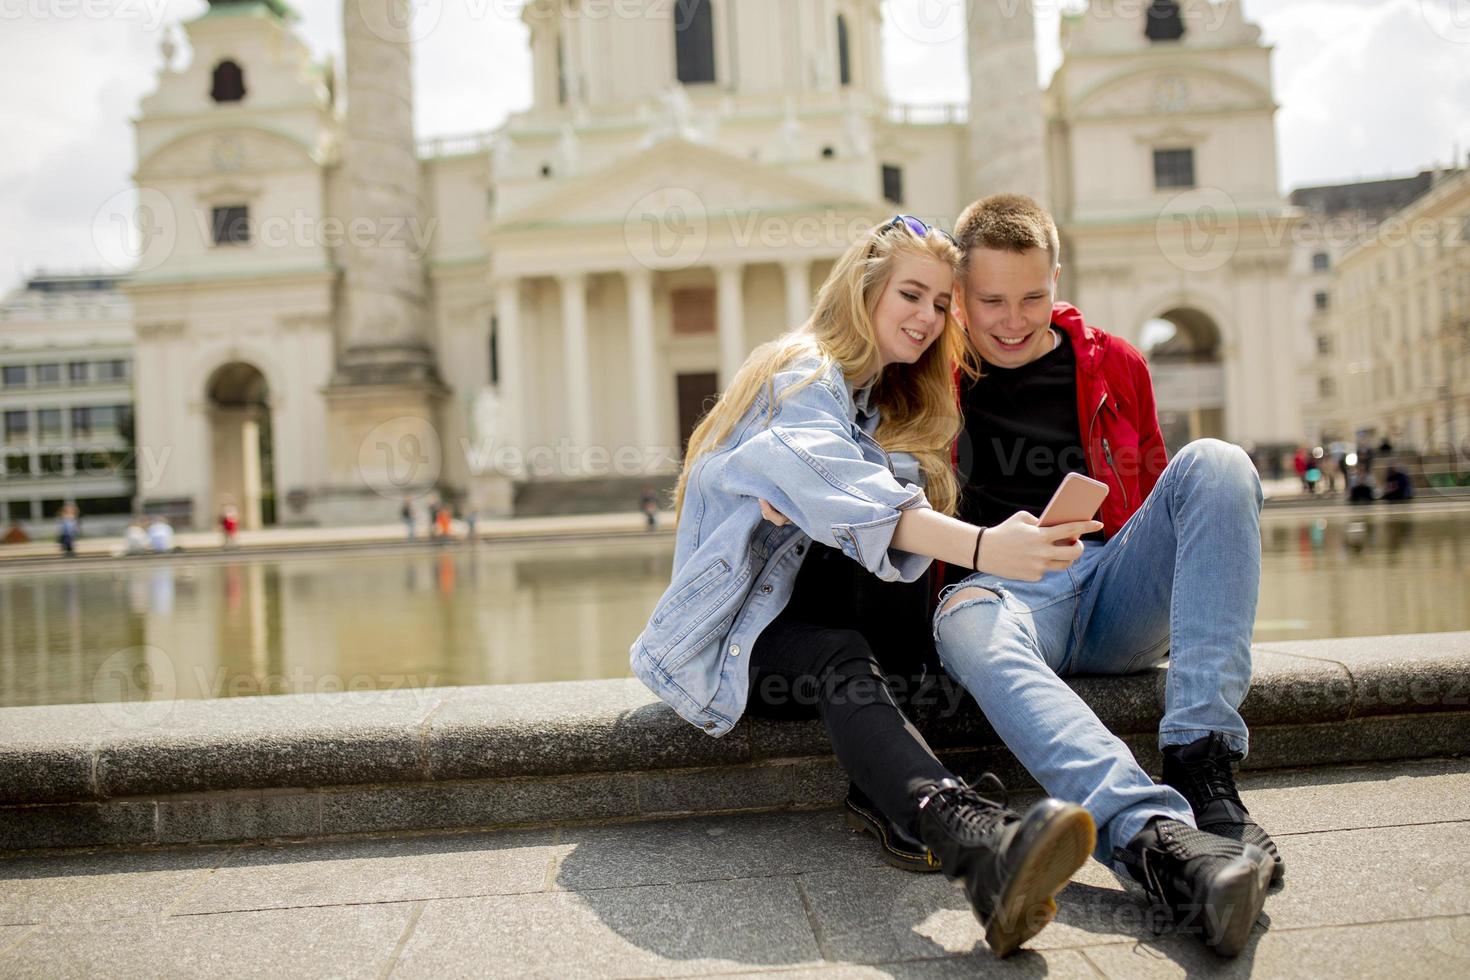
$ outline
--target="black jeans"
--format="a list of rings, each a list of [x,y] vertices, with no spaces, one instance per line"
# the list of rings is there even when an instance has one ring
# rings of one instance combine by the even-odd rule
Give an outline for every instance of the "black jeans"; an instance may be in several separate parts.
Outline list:
[[[766,717],[793,719],[819,717],[826,727],[839,761],[850,777],[887,818],[915,835],[918,809],[914,793],[925,784],[951,777],[899,706],[918,689],[923,677],[937,673],[929,615],[929,575],[914,583],[885,583],[835,549],[813,543],[800,571],[789,603],[758,637],[751,654],[748,713]]]

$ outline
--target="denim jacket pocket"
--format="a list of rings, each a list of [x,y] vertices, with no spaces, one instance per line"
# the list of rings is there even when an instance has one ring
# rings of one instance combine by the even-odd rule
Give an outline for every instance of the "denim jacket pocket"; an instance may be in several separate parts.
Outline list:
[[[719,577],[730,571],[730,565],[721,557],[711,564],[668,598],[654,613],[650,621],[651,626],[659,627],[667,620],[678,615],[681,610],[717,581]]]

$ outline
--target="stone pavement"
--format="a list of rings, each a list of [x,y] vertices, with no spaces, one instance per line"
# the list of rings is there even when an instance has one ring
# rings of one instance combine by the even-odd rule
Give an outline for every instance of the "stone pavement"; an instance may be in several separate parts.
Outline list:
[[[844,829],[838,810],[710,815],[674,820],[462,833],[434,832],[291,842],[0,856],[0,977],[333,976],[350,977],[779,975],[784,977],[1055,976],[1470,977],[1470,759],[1433,760],[1247,773],[1242,778],[1244,800],[1275,836],[1289,865],[1285,887],[1270,897],[1254,938],[1240,959],[1221,962],[1187,937],[1152,934],[1144,905],[1093,861],[1061,896],[1061,916],[1020,954],[1002,963],[991,959],[960,891],[939,876],[905,873],[880,864],[870,840]]]

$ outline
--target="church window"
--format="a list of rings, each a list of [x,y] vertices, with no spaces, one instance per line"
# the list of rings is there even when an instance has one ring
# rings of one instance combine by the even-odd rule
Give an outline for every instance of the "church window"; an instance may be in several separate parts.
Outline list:
[[[882,167],[882,179],[883,195],[886,201],[899,205],[903,204],[903,172],[901,167],[895,165],[885,164]]]
[[[233,60],[223,60],[215,67],[212,74],[211,98],[217,103],[237,102],[242,100],[246,93],[242,68]]]
[[[1175,0],[1153,0],[1146,14],[1145,34],[1149,41],[1154,43],[1178,41],[1184,36],[1186,30],[1182,17],[1179,3]]]
[[[1312,262],[1312,268],[1314,272],[1325,272],[1330,270],[1330,255],[1326,252],[1318,252],[1313,255]]]
[[[715,82],[714,26],[710,0],[677,0],[675,11],[676,58],[678,81],[684,84]]]
[[[1156,189],[1168,189],[1191,188],[1196,186],[1193,149],[1154,150],[1154,176]]]
[[[226,245],[240,245],[249,244],[250,238],[248,206],[243,205],[214,206],[211,211],[211,224],[213,244],[217,246]]]
[[[838,14],[836,20],[839,72],[839,78],[841,86],[848,86],[852,84],[849,37],[847,23],[844,15]]]

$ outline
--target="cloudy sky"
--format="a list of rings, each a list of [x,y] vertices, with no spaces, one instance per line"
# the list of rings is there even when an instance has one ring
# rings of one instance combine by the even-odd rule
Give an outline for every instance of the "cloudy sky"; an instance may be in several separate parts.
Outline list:
[[[104,203],[127,191],[134,160],[131,118],[156,81],[162,37],[205,10],[205,0],[0,0],[0,139],[0,291],[39,268],[97,267],[104,262],[92,243],[92,221]],[[1470,152],[1470,0],[1245,0],[1246,13],[1273,46],[1282,188],[1403,174]],[[486,130],[529,102],[529,54],[513,0],[414,0],[437,21],[416,46],[417,129],[424,137]],[[885,64],[891,96],[904,102],[958,102],[966,99],[964,41],[942,26],[920,42],[891,8],[901,3],[960,9],[959,0],[886,0]],[[303,17],[299,28],[318,56],[340,55],[340,0],[290,0]],[[1039,20],[1041,73],[1047,78],[1061,59],[1056,40],[1057,8],[1080,0],[1034,0]]]

